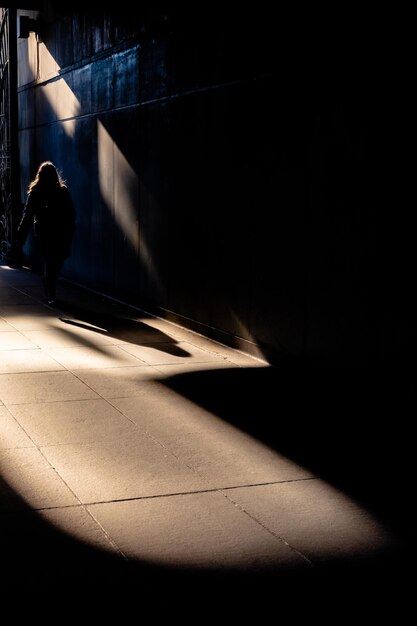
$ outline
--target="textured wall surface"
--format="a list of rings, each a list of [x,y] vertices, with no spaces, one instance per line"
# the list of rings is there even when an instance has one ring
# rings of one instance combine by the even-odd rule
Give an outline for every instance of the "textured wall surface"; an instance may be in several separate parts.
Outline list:
[[[23,203],[28,183],[42,159],[52,159],[63,172],[77,208],[78,224],[73,252],[63,271],[67,278],[164,316],[273,360],[278,354],[301,355],[332,363],[370,362],[378,350],[378,326],[374,275],[376,260],[376,228],[372,205],[365,200],[366,80],[361,57],[362,35],[337,21],[329,28],[320,18],[264,9],[226,9],[219,3],[203,3],[195,10],[165,9],[148,2],[151,7],[134,16],[126,9],[120,17],[116,11],[47,10],[42,13],[42,38],[18,39],[20,147]]]

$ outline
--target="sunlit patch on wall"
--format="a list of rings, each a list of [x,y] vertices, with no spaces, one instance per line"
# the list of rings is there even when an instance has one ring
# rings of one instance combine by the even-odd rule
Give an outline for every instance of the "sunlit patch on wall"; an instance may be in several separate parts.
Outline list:
[[[73,137],[75,132],[75,119],[80,113],[80,103],[68,84],[65,78],[60,76],[60,68],[53,56],[44,43],[36,37],[35,33],[30,33],[29,38],[18,45],[27,45],[27,51],[28,67],[31,74],[31,81],[36,80],[48,81],[41,84],[37,88],[42,97],[48,102],[51,108],[53,120],[62,122],[62,127],[67,136]]]
[[[139,224],[139,183],[137,175],[115,141],[100,121],[97,122],[98,165],[99,186],[102,196],[117,225],[122,233],[127,245],[141,258],[144,270],[147,274],[155,289],[161,288],[161,282],[152,256]]]

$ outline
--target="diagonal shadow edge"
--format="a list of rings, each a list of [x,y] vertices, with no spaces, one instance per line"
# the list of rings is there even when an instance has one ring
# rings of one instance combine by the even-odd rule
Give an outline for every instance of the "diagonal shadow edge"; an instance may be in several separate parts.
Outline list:
[[[407,364],[397,364],[391,369],[348,368],[336,369],[284,358],[280,366],[211,369],[184,373],[165,378],[162,383],[299,464],[361,503],[368,510],[403,531],[409,522],[406,510],[407,495],[412,474],[412,445],[407,435],[409,419],[415,407]]]

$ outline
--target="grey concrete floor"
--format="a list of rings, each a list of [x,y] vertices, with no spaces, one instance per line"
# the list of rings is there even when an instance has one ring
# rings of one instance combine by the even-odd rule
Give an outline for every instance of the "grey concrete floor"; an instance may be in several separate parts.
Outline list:
[[[385,450],[375,456],[370,443],[378,416],[373,415],[368,395],[361,406],[334,373],[300,371],[292,364],[275,367],[168,322],[62,281],[58,285],[57,304],[51,308],[44,300],[40,277],[31,270],[0,265],[0,511],[1,587],[5,595],[21,590],[90,600],[96,608],[111,597],[135,604],[157,597],[183,614],[196,598],[209,600],[203,614],[220,597],[232,613],[242,606],[260,613],[261,607],[277,608],[290,597],[295,616],[307,601],[307,590],[323,610],[337,596],[349,608],[355,600],[388,609],[388,592],[399,582],[394,607],[406,601],[408,576],[403,576],[406,548],[403,516],[397,516],[403,494],[392,497],[393,484],[405,469],[398,470],[399,457]]]

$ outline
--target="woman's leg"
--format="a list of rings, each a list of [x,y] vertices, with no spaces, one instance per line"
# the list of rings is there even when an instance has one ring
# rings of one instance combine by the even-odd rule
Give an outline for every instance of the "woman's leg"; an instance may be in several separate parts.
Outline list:
[[[44,259],[44,285],[46,298],[50,301],[54,301],[56,297],[56,285],[58,276],[63,264],[61,260],[55,258],[49,257]]]
[[[45,295],[49,302],[50,301],[55,299],[55,288],[56,280],[54,263],[49,259],[44,259],[44,277],[43,275]]]

